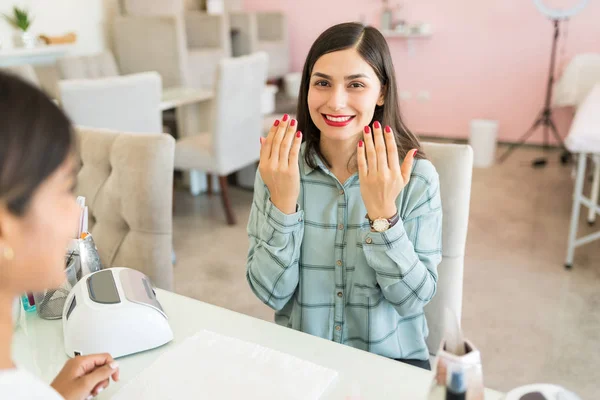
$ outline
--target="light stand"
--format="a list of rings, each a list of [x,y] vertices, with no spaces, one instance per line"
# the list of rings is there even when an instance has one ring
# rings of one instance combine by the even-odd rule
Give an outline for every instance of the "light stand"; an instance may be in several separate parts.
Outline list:
[[[559,29],[560,19],[553,19],[554,27],[554,32],[547,85],[544,106],[536,119],[528,131],[521,137],[517,143],[511,144],[509,148],[499,157],[498,162],[501,163],[507,159],[513,151],[525,144],[528,138],[533,135],[538,127],[543,127],[544,136],[543,137],[543,146],[544,150],[548,150],[549,146],[549,132],[551,132],[563,150],[561,157],[562,164],[566,164],[570,159],[570,154],[566,149],[552,118],[552,110],[551,105],[552,91],[554,83],[554,79],[556,52],[557,43],[559,35]],[[547,162],[546,157],[536,159],[532,162],[532,166],[537,167],[545,166]]]

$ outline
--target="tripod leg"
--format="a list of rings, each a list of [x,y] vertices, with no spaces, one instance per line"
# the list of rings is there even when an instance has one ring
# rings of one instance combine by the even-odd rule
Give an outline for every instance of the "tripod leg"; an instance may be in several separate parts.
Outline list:
[[[541,115],[534,123],[526,133],[520,138],[518,142],[511,144],[509,148],[499,157],[498,162],[501,163],[506,160],[511,153],[518,147],[524,144],[527,139],[533,134],[536,128],[540,125],[542,121]]]
[[[560,147],[564,148],[564,144],[563,140],[557,130],[556,126],[551,118],[548,119],[548,124],[550,127],[554,137],[560,145]]]
[[[564,143],[554,123],[551,118],[548,120],[549,126],[550,124],[551,131],[562,149],[563,150],[561,156],[560,155],[560,160],[563,165],[565,165],[569,163],[571,159],[571,155],[564,145]]]
[[[543,147],[544,151],[547,151],[549,148],[549,134],[548,129],[549,129],[547,121],[544,121],[543,136]]]

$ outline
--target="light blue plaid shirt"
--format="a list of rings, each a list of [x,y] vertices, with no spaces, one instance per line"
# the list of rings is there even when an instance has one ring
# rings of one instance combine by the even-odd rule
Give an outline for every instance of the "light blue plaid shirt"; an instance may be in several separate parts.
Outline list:
[[[436,293],[437,267],[441,260],[442,212],[437,171],[428,160],[416,160],[409,183],[396,199],[401,221],[384,233],[371,232],[360,190],[358,174],[353,175],[342,185],[316,155],[317,169],[311,169],[303,159],[304,145],[300,159],[301,191],[298,201],[299,211],[290,215],[284,214],[271,203],[269,191],[257,172],[253,204],[248,225],[250,244],[247,261],[247,280],[256,296],[276,311],[275,320],[278,324],[391,358],[428,360],[429,353],[425,340],[428,334],[428,326],[422,309]]]

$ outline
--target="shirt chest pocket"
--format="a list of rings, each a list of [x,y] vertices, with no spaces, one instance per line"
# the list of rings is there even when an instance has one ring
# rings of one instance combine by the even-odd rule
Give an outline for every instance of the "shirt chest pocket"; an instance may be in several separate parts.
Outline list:
[[[355,260],[356,260],[355,267],[352,273],[351,278],[350,287],[352,288],[351,292],[351,296],[355,298],[379,298],[381,295],[381,290],[377,282],[375,270],[368,265],[361,246],[357,245]]]

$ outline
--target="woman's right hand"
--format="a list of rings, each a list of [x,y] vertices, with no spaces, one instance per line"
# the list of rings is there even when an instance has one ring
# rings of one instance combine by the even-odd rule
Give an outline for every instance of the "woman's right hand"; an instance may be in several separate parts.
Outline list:
[[[300,177],[298,161],[301,145],[302,136],[301,132],[296,132],[298,122],[285,114],[281,121],[276,120],[270,130],[266,139],[261,138],[261,147],[259,169],[260,174],[271,195],[271,200],[275,207],[286,214],[292,214],[296,212],[296,205],[300,190]]]
[[[106,388],[109,384],[111,376],[114,382],[119,380],[119,372],[118,365],[109,354],[97,354],[86,356],[77,356],[66,363],[51,385],[57,392],[67,400],[84,400],[95,396]]]

